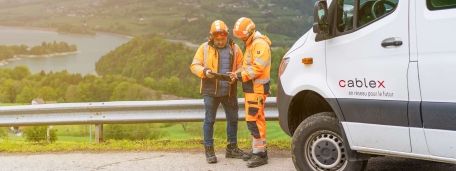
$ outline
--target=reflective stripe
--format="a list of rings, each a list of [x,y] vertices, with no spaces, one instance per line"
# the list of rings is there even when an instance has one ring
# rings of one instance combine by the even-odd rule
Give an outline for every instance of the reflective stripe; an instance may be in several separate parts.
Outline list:
[[[230,46],[231,49],[233,54],[232,59],[232,68],[231,72],[236,71],[239,66],[237,64],[237,46],[235,43],[234,46]]]
[[[272,62],[268,61],[267,62],[263,60],[262,59],[257,57],[256,59],[255,57],[255,63],[256,63],[264,67],[266,67],[270,65],[271,63]]]
[[[271,81],[269,80],[271,79],[258,79],[254,80],[254,83],[257,84],[265,84]]]
[[[204,61],[204,67],[205,67],[209,66],[207,64],[207,59],[209,47],[208,43],[207,41],[204,45],[203,57]]]
[[[252,143],[252,152],[256,154],[261,152],[265,152],[266,150],[266,141],[263,139],[257,139],[253,138]]]
[[[202,67],[198,67],[194,69],[193,73],[197,75],[199,75],[200,72],[203,72],[204,68]],[[203,74],[205,74],[204,72]]]
[[[193,65],[197,64],[202,65],[202,64],[198,59],[194,58],[192,62]]]
[[[251,79],[253,79],[255,76],[255,74],[252,68],[251,67],[247,67],[245,71],[246,71]]]
[[[247,53],[245,59],[247,62],[246,61],[247,65],[251,65],[251,61],[252,63],[251,58],[251,54],[249,53],[248,55]]]
[[[201,63],[198,59],[194,58],[192,62],[192,66],[193,66],[191,70],[193,74],[194,73],[196,75],[200,75],[201,72],[203,72],[204,68]],[[203,74],[204,76],[204,73]]]
[[[256,146],[262,146],[266,145],[266,141],[263,139],[257,139],[253,138],[253,145]]]

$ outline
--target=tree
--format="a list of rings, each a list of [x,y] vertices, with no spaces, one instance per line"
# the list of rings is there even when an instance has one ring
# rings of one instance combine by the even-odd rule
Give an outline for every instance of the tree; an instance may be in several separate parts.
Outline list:
[[[21,87],[21,86],[20,82],[11,79],[7,79],[0,84],[0,102],[5,103],[14,103],[17,95]]]
[[[116,86],[112,94],[111,99],[112,101],[127,100],[147,100],[156,99],[158,98],[156,93],[149,89],[137,84],[126,82],[122,82]]]
[[[12,75],[13,79],[17,80],[21,80],[31,75],[30,70],[29,71],[28,67],[24,66],[18,66],[13,69],[13,71]]]
[[[46,87],[41,87],[38,92],[38,97],[39,97],[47,101],[57,101],[59,99],[59,95],[58,94],[55,90],[55,89],[51,87],[45,86]]]
[[[33,99],[38,97],[37,91],[33,88],[28,86],[25,86],[17,96],[16,99],[16,103],[31,103],[31,102]]]

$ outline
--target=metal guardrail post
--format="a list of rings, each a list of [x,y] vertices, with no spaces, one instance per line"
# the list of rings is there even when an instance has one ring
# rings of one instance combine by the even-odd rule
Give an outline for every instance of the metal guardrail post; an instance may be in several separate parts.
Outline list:
[[[51,143],[51,139],[49,138],[51,138],[51,134],[50,134],[52,126],[51,128],[51,126],[47,126],[46,133],[46,141],[49,143]]]
[[[95,127],[95,142],[98,143],[102,143],[104,141],[103,136],[103,124],[96,124]]]

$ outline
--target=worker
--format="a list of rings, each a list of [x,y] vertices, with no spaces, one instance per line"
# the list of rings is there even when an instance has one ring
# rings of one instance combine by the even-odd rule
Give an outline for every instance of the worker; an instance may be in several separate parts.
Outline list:
[[[257,31],[254,22],[250,19],[242,16],[235,24],[233,31],[234,36],[243,41],[245,45],[244,60],[241,69],[236,72],[230,73],[230,77],[238,80],[242,82],[243,91],[245,96],[245,116],[248,128],[252,137],[252,151],[250,157],[246,158],[248,167],[256,167],[267,164],[268,159],[266,145],[266,134],[265,105],[266,98],[270,93],[270,79],[271,57],[271,49],[270,51],[271,42],[269,38]]]
[[[247,154],[238,148],[237,141],[238,119],[238,111],[237,90],[236,79],[231,79],[227,73],[236,71],[242,67],[243,55],[239,46],[235,44],[233,40],[229,39],[227,26],[222,20],[216,20],[211,25],[208,42],[203,43],[197,50],[190,68],[193,74],[202,79],[201,82],[200,92],[203,96],[205,107],[205,117],[203,127],[205,155],[208,163],[217,163],[217,159],[214,150],[214,144],[213,135],[217,109],[221,102],[225,112],[227,123],[227,142],[225,158],[241,158]],[[227,80],[216,77],[219,74],[226,74]]]

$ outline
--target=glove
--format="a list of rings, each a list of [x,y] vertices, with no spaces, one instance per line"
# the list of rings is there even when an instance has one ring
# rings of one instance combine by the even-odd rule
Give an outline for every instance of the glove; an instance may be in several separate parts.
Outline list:
[[[210,78],[214,78],[216,76],[213,75],[211,70],[207,70],[205,74],[206,76],[206,77]]]

